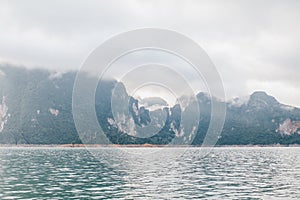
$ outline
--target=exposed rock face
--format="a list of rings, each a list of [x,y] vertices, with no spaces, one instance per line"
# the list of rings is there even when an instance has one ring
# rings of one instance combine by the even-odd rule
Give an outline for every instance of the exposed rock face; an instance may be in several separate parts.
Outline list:
[[[52,115],[57,116],[59,114],[59,110],[51,108],[49,108],[49,111]]]
[[[29,70],[21,68],[0,65],[1,74],[0,79],[0,143],[13,144],[59,144],[77,142],[96,144],[106,144],[107,138],[114,144],[171,144],[188,144],[201,145],[205,139],[210,123],[212,102],[216,101],[223,102],[205,93],[198,93],[195,99],[188,96],[179,97],[175,106],[168,106],[164,100],[159,98],[135,99],[127,94],[125,86],[115,80],[104,80],[96,89],[94,102],[82,96],[82,103],[75,106],[79,114],[81,126],[80,131],[75,125],[72,110],[72,93],[76,72],[71,72],[51,76],[51,73],[45,70]],[[263,92],[255,92],[247,98],[238,98],[226,103],[227,108],[225,123],[217,144],[222,145],[261,144],[300,144],[300,109],[282,104],[273,97]],[[102,129],[100,132],[91,119],[89,105],[94,103],[98,122]],[[91,87],[93,76],[82,77],[87,89]]]
[[[292,121],[292,120],[288,118],[289,119],[287,119],[281,124],[280,125],[278,129],[276,130],[283,134],[290,135],[294,133],[296,133],[300,134],[300,131],[298,130],[300,127],[300,121]]]
[[[2,104],[0,104],[0,132],[2,132],[4,128],[5,123],[7,122],[8,114],[7,115],[8,107],[6,105],[5,100],[6,102],[6,98],[4,95],[2,98]]]

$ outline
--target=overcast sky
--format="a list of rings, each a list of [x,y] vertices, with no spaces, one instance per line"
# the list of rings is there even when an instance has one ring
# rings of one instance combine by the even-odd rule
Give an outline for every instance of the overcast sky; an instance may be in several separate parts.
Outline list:
[[[79,69],[82,63],[93,49],[112,36],[122,32],[145,27],[150,27],[170,29],[181,33],[191,38],[199,44],[207,53],[216,66],[223,80],[227,97],[244,96],[256,90],[263,90],[274,96],[283,103],[300,106],[300,93],[298,88],[300,81],[300,1],[273,0],[269,1],[265,0],[231,1],[158,1],[150,0],[146,1],[140,0],[132,1],[128,0],[112,1],[65,1],[61,0],[41,1],[25,1],[1,0],[0,5],[0,62],[21,65],[28,67],[41,67],[54,70],[62,70]]]

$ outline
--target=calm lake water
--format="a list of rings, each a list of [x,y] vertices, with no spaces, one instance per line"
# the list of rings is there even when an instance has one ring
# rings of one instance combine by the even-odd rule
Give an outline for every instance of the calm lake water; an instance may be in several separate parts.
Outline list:
[[[0,148],[0,199],[138,199],[197,199],[201,198],[210,199],[300,199],[300,148],[269,147],[261,148],[252,147],[216,148],[206,157],[201,157],[201,148],[169,148],[167,153],[163,151],[159,151],[153,154],[147,154],[154,149],[146,148],[127,148],[122,149],[104,148],[87,150],[83,148],[38,148]]]

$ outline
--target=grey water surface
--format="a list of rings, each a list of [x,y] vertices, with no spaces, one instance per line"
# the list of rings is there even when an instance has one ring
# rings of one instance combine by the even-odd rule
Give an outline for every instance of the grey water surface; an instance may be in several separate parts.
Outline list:
[[[169,148],[167,153],[158,150],[153,154],[146,154],[154,148],[126,148],[122,149],[108,148],[96,148],[88,150],[84,148],[35,148],[0,148],[0,199],[197,199],[201,198],[208,199],[300,199],[300,148],[296,147],[228,147],[216,148],[205,157],[201,157],[201,148]]]

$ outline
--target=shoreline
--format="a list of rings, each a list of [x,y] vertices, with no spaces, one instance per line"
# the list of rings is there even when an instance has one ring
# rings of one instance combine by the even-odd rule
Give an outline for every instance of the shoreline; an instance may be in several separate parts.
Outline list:
[[[268,147],[300,147],[300,144],[292,144],[284,145],[280,144],[268,145],[222,145],[208,146],[188,145],[161,145],[143,144],[139,145],[133,144],[122,145],[112,144],[105,145],[101,144],[17,144],[19,145],[11,144],[0,144],[0,148],[19,148],[17,147],[24,148],[36,148],[40,147],[47,148],[221,148],[228,147],[226,148],[250,147],[254,148],[261,147],[263,148]]]

